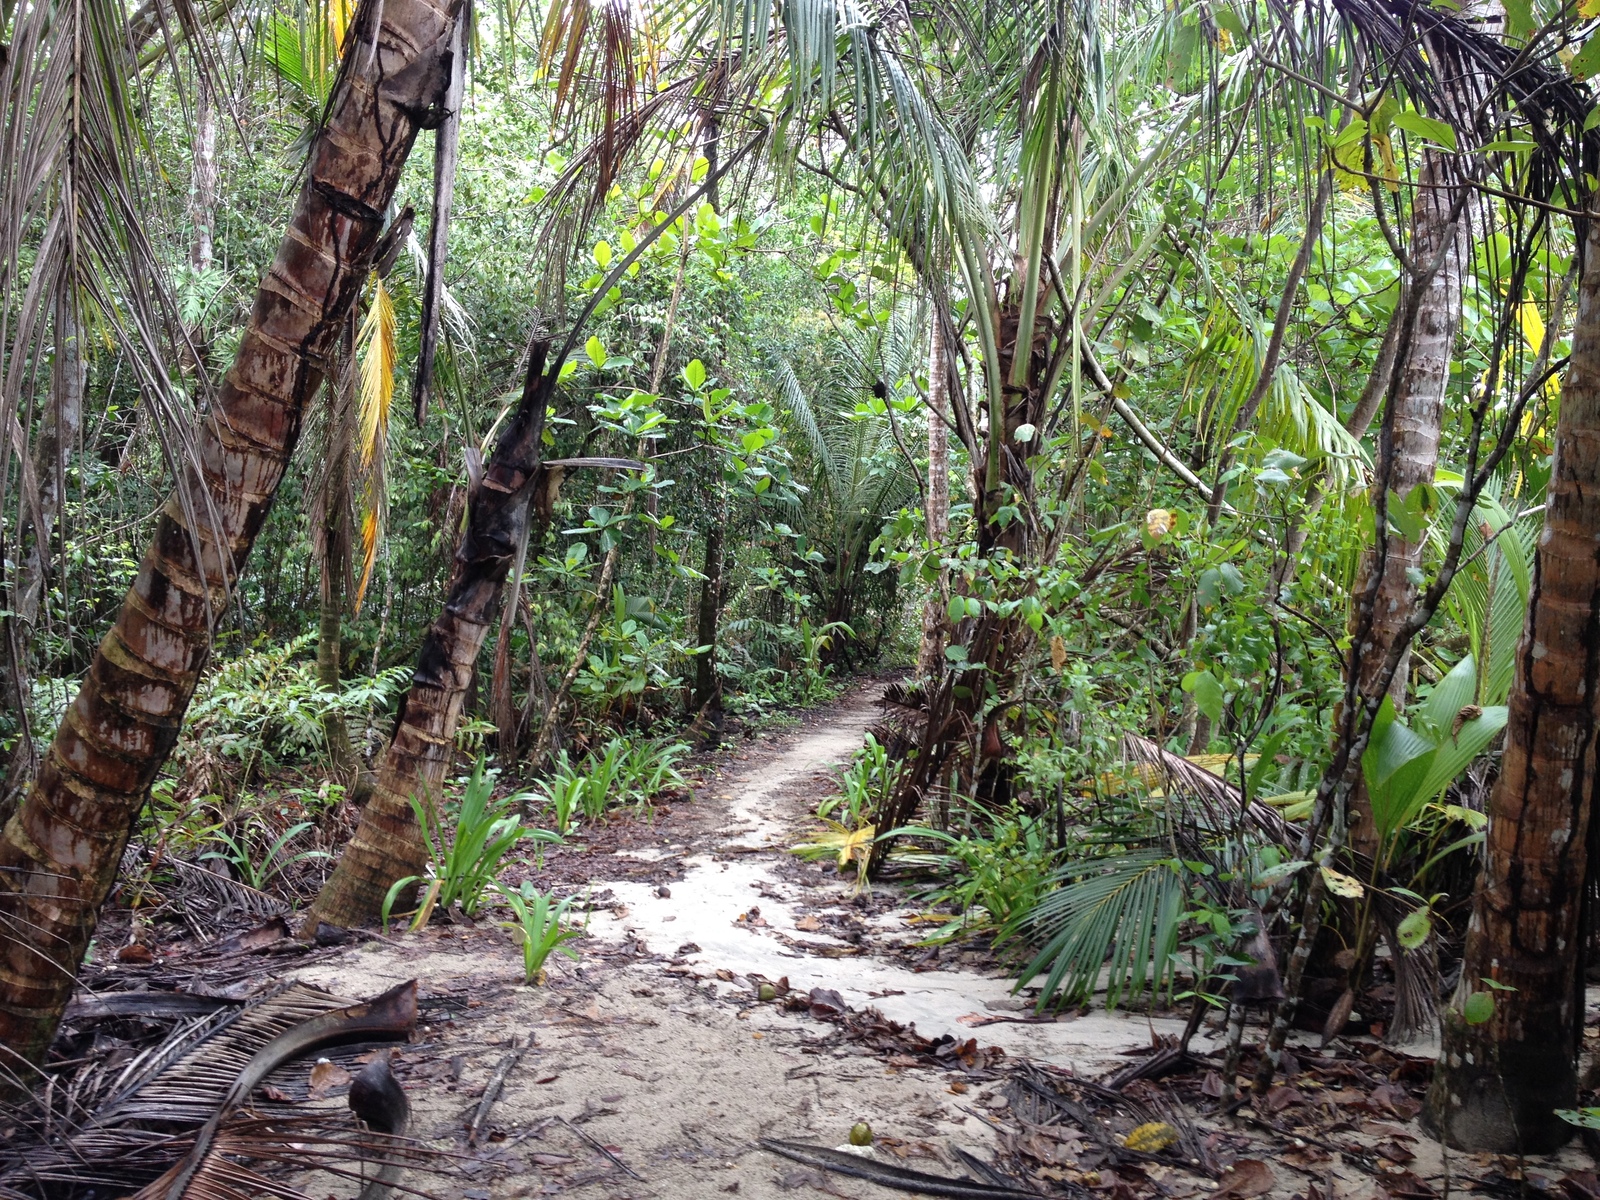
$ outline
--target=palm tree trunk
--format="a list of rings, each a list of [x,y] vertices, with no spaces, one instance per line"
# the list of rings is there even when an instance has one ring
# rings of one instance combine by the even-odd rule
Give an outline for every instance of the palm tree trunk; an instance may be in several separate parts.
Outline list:
[[[1410,348],[1394,398],[1392,450],[1386,463],[1381,450],[1375,477],[1392,493],[1390,504],[1405,500],[1415,488],[1432,484],[1437,463],[1445,395],[1449,384],[1451,359],[1462,316],[1462,281],[1466,255],[1466,223],[1451,221],[1454,198],[1450,165],[1442,155],[1426,150],[1413,210],[1410,253],[1415,261],[1431,263],[1443,250],[1443,257],[1418,307]],[[1359,564],[1351,596],[1364,595],[1374,573],[1381,572],[1368,641],[1359,649],[1360,694],[1369,695],[1390,648],[1413,610],[1418,594],[1414,581],[1424,545],[1390,532],[1385,559],[1379,564],[1375,545],[1367,547]],[[1358,853],[1376,858],[1379,839],[1363,782],[1351,798],[1350,845]],[[1408,669],[1404,659],[1389,688],[1396,707],[1404,708]],[[1352,606],[1351,628],[1357,617]]]
[[[356,17],[350,44],[364,48],[344,62],[288,233],[261,286],[234,362],[210,414],[197,428],[184,483],[169,499],[129,594],[54,742],[31,791],[0,837],[0,1039],[12,1067],[41,1061],[58,1024],[138,810],[174,744],[229,595],[270,507],[300,430],[304,408],[323,380],[332,343],[368,272],[388,205],[417,132],[434,114],[448,79],[447,44],[459,8],[447,0],[367,0]]]
[[[1588,859],[1587,842],[1600,765],[1600,561],[1594,550],[1600,534],[1600,279],[1600,222],[1591,218],[1570,359],[1562,390],[1543,533],[1537,544],[1529,612],[1519,647],[1503,759],[1489,803],[1487,862],[1474,901],[1457,1004],[1445,1017],[1441,1050],[1425,1116],[1448,1144],[1475,1151],[1544,1153],[1564,1143],[1573,1131],[1552,1110],[1576,1106],[1576,1054],[1583,1029],[1580,920]],[[1487,992],[1494,1012],[1488,1021],[1469,1026],[1461,1009],[1468,995]]]
[[[943,319],[937,315],[932,324],[929,366],[928,427],[928,484],[925,503],[927,532],[930,548],[939,553],[948,536],[949,508],[948,430],[945,423],[948,406],[949,370],[944,347]],[[937,585],[925,606],[917,670],[918,678],[924,681],[935,681],[943,670],[949,571],[940,568]]]
[[[410,799],[435,804],[453,755],[454,739],[480,652],[500,606],[502,588],[525,537],[530,515],[530,498],[540,472],[540,441],[555,375],[543,374],[549,343],[539,342],[533,347],[521,402],[468,501],[468,526],[455,555],[455,575],[443,610],[425,635],[412,683],[357,830],[306,917],[308,929],[320,920],[344,927],[374,919],[395,880],[422,872],[427,855]]]

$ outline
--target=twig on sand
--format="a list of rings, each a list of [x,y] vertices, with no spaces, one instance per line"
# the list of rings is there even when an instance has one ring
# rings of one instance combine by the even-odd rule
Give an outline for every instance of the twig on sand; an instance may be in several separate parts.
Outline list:
[[[516,1037],[512,1038],[512,1051],[502,1059],[488,1083],[478,1106],[467,1128],[469,1146],[476,1146],[492,1108],[502,1090],[507,1077],[529,1047],[534,1044],[534,1037],[531,1033],[527,1041],[521,1049],[516,1046]]]
[[[564,1117],[560,1117],[561,1121],[570,1129],[608,1159],[635,1179],[644,1182],[643,1177],[629,1167],[615,1154],[599,1141]]]

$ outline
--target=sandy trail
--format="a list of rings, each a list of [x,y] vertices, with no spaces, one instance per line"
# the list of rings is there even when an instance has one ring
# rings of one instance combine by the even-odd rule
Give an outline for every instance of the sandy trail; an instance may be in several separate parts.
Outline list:
[[[461,1130],[513,1036],[536,1044],[509,1079],[491,1122],[497,1132],[476,1180],[446,1191],[465,1200],[559,1194],[613,1197],[787,1196],[797,1188],[865,1198],[902,1194],[796,1165],[758,1148],[756,1138],[770,1135],[839,1146],[856,1120],[871,1122],[886,1160],[957,1177],[952,1144],[987,1155],[993,1143],[988,1117],[1001,1103],[997,1083],[921,1066],[894,1065],[838,1040],[833,1026],[756,1001],[750,974],[839,991],[853,1009],[873,1006],[931,1038],[947,1033],[1084,1071],[1100,1072],[1121,1052],[1178,1023],[1101,1013],[1055,1024],[970,1026],[975,1017],[1019,1012],[1009,976],[966,970],[914,970],[871,953],[872,944],[916,937],[904,919],[912,910],[892,908],[865,919],[867,952],[811,927],[820,911],[859,911],[847,882],[818,867],[798,868],[786,849],[807,832],[817,800],[834,789],[829,772],[848,761],[875,713],[875,691],[856,691],[807,728],[753,748],[699,792],[689,838],[659,837],[590,865],[591,891],[614,902],[593,914],[577,968],[562,960],[542,988],[522,988],[516,950],[501,930],[434,926],[420,935],[373,942],[296,974],[347,996],[363,996],[417,976],[432,1015],[400,1062],[422,1137],[459,1151]],[[642,861],[682,870],[667,887],[637,878]],[[638,1179],[601,1156],[574,1131],[575,1124],[613,1150]]]

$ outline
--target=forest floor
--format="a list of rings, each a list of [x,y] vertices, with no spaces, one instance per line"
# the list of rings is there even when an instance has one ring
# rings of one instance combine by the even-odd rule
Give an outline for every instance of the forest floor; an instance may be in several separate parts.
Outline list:
[[[998,1165],[1015,1186],[1114,1200],[1171,1197],[1433,1200],[1463,1189],[1508,1196],[1532,1189],[1572,1200],[1600,1200],[1593,1161],[1578,1147],[1540,1163],[1442,1155],[1414,1123],[1432,1063],[1361,1039],[1296,1049],[1295,1075],[1254,1106],[1218,1117],[1220,1034],[1203,1029],[1182,1072],[1109,1090],[1101,1082],[1182,1033],[1185,1014],[1106,1013],[1101,1007],[1040,1019],[987,948],[918,946],[930,925],[892,884],[861,892],[831,864],[804,863],[788,850],[815,831],[814,811],[876,714],[877,687],[868,684],[779,734],[742,742],[704,763],[694,798],[590,829],[546,856],[538,883],[587,896],[587,930],[576,962],[555,956],[541,986],[522,986],[520,951],[495,924],[435,924],[418,934],[376,936],[265,969],[354,1001],[416,978],[422,1015],[414,1039],[391,1060],[413,1108],[412,1136],[450,1156],[441,1175],[413,1174],[408,1185],[453,1200],[568,1194],[609,1198],[800,1197],[818,1192],[868,1199],[896,1194],[872,1182],[781,1157],[758,1143],[766,1137],[844,1149],[854,1124],[868,1122],[877,1140],[859,1159],[963,1181],[984,1177],[961,1150]],[[1128,1132],[1155,1121],[1166,1131],[1148,1153],[1126,1148]],[[483,1094],[498,1072],[504,1083],[480,1117]],[[464,1131],[478,1116],[480,1137],[469,1147]]]

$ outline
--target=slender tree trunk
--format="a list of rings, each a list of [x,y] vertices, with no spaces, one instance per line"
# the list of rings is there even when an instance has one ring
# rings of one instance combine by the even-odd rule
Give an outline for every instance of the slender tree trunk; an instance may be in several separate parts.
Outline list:
[[[51,381],[51,398],[33,454],[33,472],[38,492],[37,511],[43,527],[33,530],[16,577],[16,600],[9,620],[16,623],[16,656],[4,653],[7,676],[0,684],[0,703],[10,703],[27,694],[33,667],[26,654],[37,629],[47,586],[48,547],[54,536],[65,493],[67,464],[81,434],[86,373],[77,319],[76,300],[69,277],[58,283],[54,313],[56,348]],[[0,801],[0,827],[10,818],[24,787],[30,782],[37,767],[36,752],[31,736],[20,737],[8,764]],[[19,534],[25,540],[32,525],[31,506],[25,506]]]
[[[1451,222],[1454,194],[1451,165],[1444,156],[1427,149],[1414,202],[1410,253],[1414,261],[1430,263],[1444,250],[1444,256],[1423,297],[1394,402],[1392,463],[1377,462],[1376,478],[1388,480],[1391,507],[1404,500],[1418,487],[1432,484],[1437,463],[1442,419],[1453,351],[1462,316],[1462,281],[1466,258],[1466,222]],[[1364,595],[1373,574],[1381,569],[1369,640],[1360,648],[1359,667],[1361,693],[1368,695],[1391,646],[1413,611],[1419,590],[1413,580],[1421,561],[1423,544],[1390,531],[1384,563],[1379,564],[1375,546],[1368,546],[1358,566],[1352,596]],[[1374,858],[1378,852],[1378,835],[1363,781],[1351,799],[1350,844],[1354,851]],[[1404,659],[1389,688],[1397,709],[1405,706],[1408,671]],[[1350,617],[1352,632],[1357,618],[1352,606]]]
[[[532,349],[522,400],[469,499],[467,528],[455,555],[455,575],[443,610],[425,635],[414,677],[357,830],[305,919],[310,928],[319,920],[346,927],[376,918],[392,883],[408,875],[419,874],[426,863],[426,851],[410,800],[435,805],[453,754],[454,740],[479,654],[498,611],[503,587],[527,530],[532,492],[539,474],[540,442],[558,363],[548,377],[543,372],[550,345],[540,342]]]
[[[336,384],[331,387],[323,487],[318,510],[320,572],[317,671],[319,688],[326,693],[337,693],[341,682],[342,632],[347,581],[351,573],[351,456],[356,433],[354,417],[356,313],[353,309],[346,321]],[[358,765],[343,712],[329,712],[322,720],[326,748],[334,774],[345,784],[354,784]]]
[[[191,186],[189,213],[192,229],[190,264],[198,273],[209,270],[214,262],[215,216],[218,175],[216,158],[218,127],[216,104],[212,83],[203,70],[196,80],[196,100],[195,129],[192,143]]]
[[[944,346],[943,320],[937,316],[932,324],[929,366],[928,483],[926,498],[926,521],[929,544],[939,554],[948,536],[949,518],[948,430],[946,424],[950,373]],[[949,571],[940,567],[936,587],[925,605],[917,670],[918,678],[926,682],[936,681],[943,672],[949,581]]]
[[[1431,1127],[1451,1145],[1475,1151],[1544,1153],[1565,1142],[1573,1130],[1552,1111],[1576,1106],[1576,1058],[1584,1021],[1580,920],[1587,866],[1589,825],[1600,774],[1600,457],[1600,220],[1591,218],[1570,359],[1562,391],[1544,525],[1535,558],[1530,608],[1518,652],[1504,755],[1490,800],[1486,867],[1475,897],[1458,997],[1445,1019],[1440,1054],[1426,1114]],[[1461,1007],[1476,992],[1493,999],[1492,1019],[1467,1025]]]
[[[446,48],[455,17],[448,0],[368,0],[357,14],[351,44],[364,48],[345,62],[308,164],[307,181],[276,259],[263,280],[234,363],[207,418],[199,424],[185,482],[168,500],[132,588],[54,742],[29,795],[0,838],[0,1043],[12,1067],[41,1061],[58,1024],[138,809],[177,738],[219,618],[270,506],[298,435],[305,406],[323,380],[329,350],[369,271],[384,215],[419,127],[434,114],[448,77]]]
[[[715,657],[721,601],[724,548],[724,530],[719,510],[706,531],[702,569],[703,575],[697,609],[696,642],[707,649],[696,659],[696,672],[691,707],[697,713],[705,713],[705,720],[712,721],[721,708],[720,681],[715,663]]]

